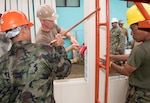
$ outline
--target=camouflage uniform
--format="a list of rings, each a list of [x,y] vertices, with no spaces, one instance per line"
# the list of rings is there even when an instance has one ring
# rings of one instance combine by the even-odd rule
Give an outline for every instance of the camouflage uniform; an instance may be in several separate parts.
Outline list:
[[[150,91],[144,90],[144,89],[133,86],[130,85],[128,90],[127,95],[126,103],[150,103]]]
[[[4,32],[0,32],[0,56],[2,56],[8,49],[8,47],[11,42],[8,38],[5,37],[5,33]]]
[[[133,48],[129,57],[127,61],[128,64],[136,68],[137,69],[133,72],[132,73],[129,77],[129,81],[130,87],[128,91],[127,100],[127,102],[125,103],[150,103],[150,52],[149,54],[150,50],[150,39],[147,40]]]
[[[117,55],[124,54],[125,48],[125,37],[121,28],[119,27],[115,27],[117,28],[112,28],[110,32],[110,38],[111,36],[110,41],[110,49],[111,51],[110,50],[111,54]],[[114,60],[115,63],[120,64],[119,62],[115,61]]]
[[[0,103],[55,103],[53,91],[53,81],[55,77],[62,78],[63,78],[69,75],[71,71],[71,63],[69,59],[67,57],[64,47],[61,46],[53,48],[53,47],[46,45],[37,44],[33,44],[27,41],[19,41],[21,42],[14,43],[12,46],[11,50],[4,54],[0,59]]]

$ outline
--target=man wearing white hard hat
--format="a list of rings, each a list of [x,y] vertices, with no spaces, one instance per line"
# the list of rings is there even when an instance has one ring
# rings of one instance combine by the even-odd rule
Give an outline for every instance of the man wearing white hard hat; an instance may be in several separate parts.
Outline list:
[[[119,20],[118,23],[119,27],[122,28],[124,34],[126,38],[125,37],[127,45],[129,44],[129,39],[128,32],[127,28],[124,27],[124,21],[123,20]]]
[[[53,11],[55,10],[48,5],[46,4],[42,5],[40,5],[36,12],[36,14],[40,21],[41,25],[41,26],[37,33],[36,38],[36,43],[47,44],[51,44],[53,40],[54,42],[56,38],[54,37],[59,34],[62,36],[62,35],[65,36],[70,39],[70,40],[72,44],[73,45],[70,45],[67,49],[66,47],[66,52],[69,52],[71,50],[76,49],[74,50],[79,49],[79,43],[77,41],[70,32],[66,33],[66,30],[65,30],[57,25],[56,23],[55,25],[55,21],[58,17],[58,15]]]
[[[110,38],[111,36],[110,40],[110,44],[111,52],[110,50],[111,54],[116,55],[124,54],[125,46],[125,37],[121,28],[117,26],[118,22],[118,19],[116,18],[112,18],[111,22],[112,26],[111,30],[110,31]],[[117,64],[122,65],[122,62],[115,61]]]

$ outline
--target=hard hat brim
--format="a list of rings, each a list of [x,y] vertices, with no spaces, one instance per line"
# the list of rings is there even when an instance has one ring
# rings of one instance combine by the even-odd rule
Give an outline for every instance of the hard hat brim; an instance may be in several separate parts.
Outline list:
[[[39,16],[39,19],[45,20],[49,20],[53,21],[57,19],[58,17],[58,15],[56,14],[51,17],[41,18]]]
[[[34,26],[34,24],[30,22],[26,25],[28,25],[28,27],[30,27]]]

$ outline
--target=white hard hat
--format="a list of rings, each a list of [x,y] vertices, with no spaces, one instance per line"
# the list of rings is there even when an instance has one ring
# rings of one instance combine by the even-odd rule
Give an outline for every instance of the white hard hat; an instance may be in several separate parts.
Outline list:
[[[52,21],[57,19],[58,17],[58,15],[53,11],[55,10],[48,5],[46,4],[43,5],[39,5],[41,6],[37,9],[37,13],[36,14],[39,19],[52,20]]]
[[[111,23],[118,22],[118,19],[116,18],[112,18]]]
[[[123,20],[119,20],[118,23],[120,24],[124,24]]]

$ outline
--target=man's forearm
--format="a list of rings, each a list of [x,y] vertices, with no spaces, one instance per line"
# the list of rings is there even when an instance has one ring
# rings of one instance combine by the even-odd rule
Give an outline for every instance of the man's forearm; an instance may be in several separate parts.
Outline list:
[[[110,55],[110,58],[114,60],[121,61],[126,61],[128,59],[129,55],[130,54],[126,54],[124,55]]]
[[[114,63],[111,63],[111,68],[115,69],[115,70],[124,75],[129,76],[129,74],[125,69],[123,66],[120,66]]]

